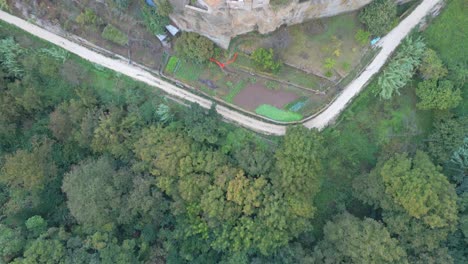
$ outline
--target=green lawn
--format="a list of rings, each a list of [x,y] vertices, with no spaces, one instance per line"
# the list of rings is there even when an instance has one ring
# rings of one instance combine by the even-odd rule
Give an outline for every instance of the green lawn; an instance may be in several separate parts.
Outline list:
[[[264,104],[259,106],[258,106],[255,111],[258,114],[269,118],[274,120],[287,122],[290,121],[297,121],[302,119],[302,115],[298,113],[282,110],[270,105]]]

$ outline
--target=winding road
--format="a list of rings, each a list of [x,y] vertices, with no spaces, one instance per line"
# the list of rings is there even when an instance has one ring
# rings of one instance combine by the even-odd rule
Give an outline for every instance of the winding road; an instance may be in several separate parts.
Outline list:
[[[191,102],[199,103],[203,108],[210,108],[213,103],[211,100],[201,97],[161,79],[147,71],[144,67],[137,64],[130,65],[127,60],[121,59],[117,56],[114,58],[107,57],[101,54],[72,41],[48,31],[27,21],[0,10],[0,19],[38,37],[63,48],[89,61],[123,74],[157,88],[172,96]],[[329,107],[313,118],[304,122],[303,125],[310,129],[315,128],[322,129],[335,120],[351,101],[365,86],[374,74],[376,74],[382,68],[386,61],[399,44],[409,33],[441,0],[424,0],[421,4],[407,17],[396,27],[381,40],[378,45],[382,48],[379,53],[362,73],[362,74],[350,83]],[[244,127],[263,134],[280,135],[284,135],[286,132],[287,125],[274,124],[268,123],[246,115],[238,111],[222,105],[217,105],[216,110],[226,121],[235,123]]]

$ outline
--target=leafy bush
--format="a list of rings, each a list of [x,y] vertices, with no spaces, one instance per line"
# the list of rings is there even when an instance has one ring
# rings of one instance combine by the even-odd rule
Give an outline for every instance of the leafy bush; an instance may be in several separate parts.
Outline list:
[[[279,83],[274,81],[267,81],[265,84],[266,88],[267,88],[271,90],[278,90],[279,88]]]
[[[143,6],[142,4],[142,11],[144,23],[148,29],[148,30],[154,34],[163,34],[165,31],[165,26],[169,24],[170,22],[168,16],[160,14],[157,9],[144,4]]]
[[[336,60],[332,58],[326,58],[324,64],[324,68],[328,71],[329,71],[333,70],[336,64]]]
[[[416,105],[420,109],[427,110],[432,109],[445,110],[457,107],[462,100],[461,93],[460,89],[454,89],[454,86],[452,82],[448,80],[440,81],[439,83],[435,80],[427,80],[420,83],[419,84],[416,90],[416,95],[422,100]]]
[[[7,0],[0,0],[0,9],[3,10],[9,10],[9,7],[7,2],[5,1]]]
[[[38,51],[44,56],[49,56],[53,58],[58,61],[60,61],[63,63],[68,59],[69,55],[69,54],[66,50],[57,48],[58,47],[52,47],[48,48],[43,48]]]
[[[431,49],[426,49],[422,58],[421,64],[419,68],[419,71],[424,79],[434,79],[436,80],[446,76],[448,73],[447,68],[445,67],[435,51]]]
[[[213,56],[215,51],[215,46],[213,42],[207,38],[196,33],[190,32],[183,32],[181,36],[176,40],[175,47],[176,52],[182,57],[186,58],[196,63],[203,63]]]
[[[357,42],[361,45],[363,46],[367,44],[368,44],[371,33],[367,31],[360,29],[356,32],[356,33],[354,37]]]
[[[108,24],[104,29],[101,36],[105,39],[115,43],[123,46],[128,44],[128,36],[118,29],[112,25],[110,24]]]
[[[5,70],[7,74],[16,77],[22,76],[23,71],[22,67],[18,64],[18,58],[23,51],[21,47],[16,42],[12,37],[8,37],[10,38],[0,39],[0,66]]]
[[[83,26],[86,25],[96,25],[98,21],[98,18],[95,12],[92,10],[88,8],[86,8],[84,12],[80,13],[81,14],[76,17],[76,22],[79,24]]]
[[[396,18],[397,12],[396,4],[394,0],[375,0],[370,4],[363,9],[359,14],[359,20],[364,24],[365,24],[370,33],[377,36],[384,34],[391,29],[393,22]]]
[[[271,105],[263,104],[256,108],[255,112],[260,115],[267,117],[274,120],[287,122],[288,121],[297,121],[302,119],[302,115],[301,114],[276,108],[277,107],[275,107]]]
[[[274,58],[274,54],[273,49],[272,49],[259,48],[253,52],[251,56],[252,59],[257,65],[258,66],[262,68],[262,70],[274,72],[278,72],[282,65],[282,63]]]
[[[113,4],[115,4],[117,8],[118,8],[122,10],[123,10],[127,9],[129,5],[131,0],[112,0]]]
[[[157,7],[157,12],[159,15],[167,17],[173,10],[173,8],[171,4],[168,0],[155,0]]]
[[[425,50],[425,44],[420,37],[414,41],[410,38],[406,38],[401,48],[390,62],[379,78],[378,83],[381,89],[378,92],[381,98],[386,99],[390,99],[393,95],[395,93],[399,94],[399,89],[406,85],[411,79],[415,70],[420,63],[421,58]]]

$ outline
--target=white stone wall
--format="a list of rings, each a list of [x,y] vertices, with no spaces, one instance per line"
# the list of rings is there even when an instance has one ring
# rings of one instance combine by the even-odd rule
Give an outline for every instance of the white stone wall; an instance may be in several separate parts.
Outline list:
[[[209,8],[209,12],[197,12],[197,10],[186,8],[180,12],[171,14],[171,19],[176,23],[178,27],[185,31],[196,32],[211,39],[223,48],[228,48],[231,38],[257,29],[261,34],[271,32],[285,24],[290,25],[305,22],[303,21],[315,18],[332,16],[337,14],[356,10],[368,4],[372,0],[311,0],[301,3],[297,0],[293,0],[289,5],[281,7],[272,8],[269,4],[269,0],[245,0],[241,1],[221,0],[222,2],[214,8]]]

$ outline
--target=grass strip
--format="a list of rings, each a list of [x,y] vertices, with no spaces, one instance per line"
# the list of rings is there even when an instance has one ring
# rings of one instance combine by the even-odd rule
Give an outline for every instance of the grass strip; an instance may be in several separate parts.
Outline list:
[[[262,104],[255,109],[255,112],[260,115],[264,116],[277,121],[282,121],[286,122],[291,121],[297,121],[302,119],[303,117],[301,114],[289,111],[287,111],[283,110],[271,105],[266,104]]]

